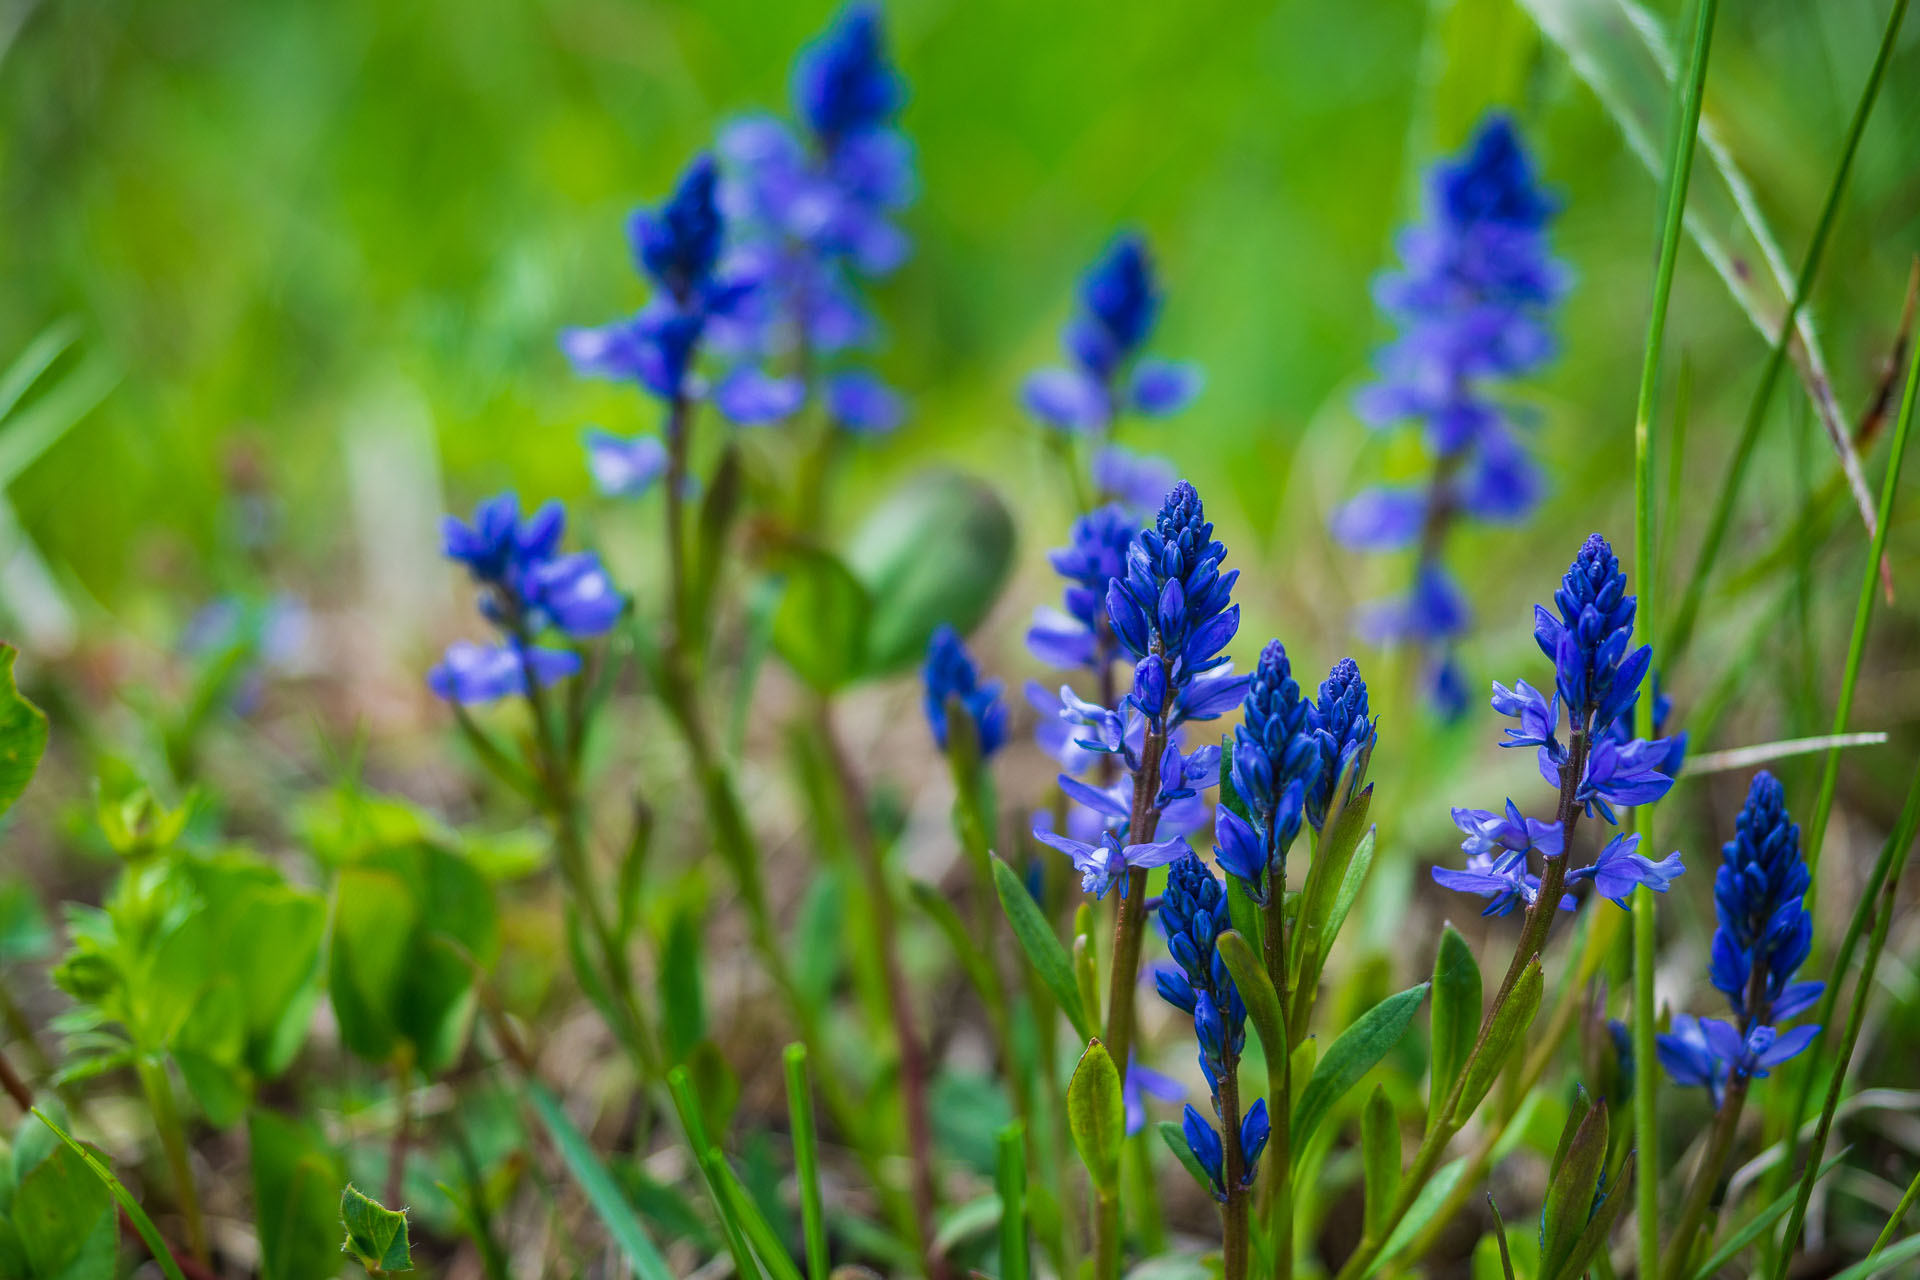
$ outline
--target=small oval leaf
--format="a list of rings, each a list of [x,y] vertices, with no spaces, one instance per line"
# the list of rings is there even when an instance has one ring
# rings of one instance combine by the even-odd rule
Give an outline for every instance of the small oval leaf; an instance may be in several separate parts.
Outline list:
[[[1069,1127],[1074,1143],[1095,1187],[1108,1194],[1118,1191],[1121,1149],[1125,1136],[1125,1122],[1121,1078],[1104,1044],[1091,1039],[1069,1083],[1067,1101]]]

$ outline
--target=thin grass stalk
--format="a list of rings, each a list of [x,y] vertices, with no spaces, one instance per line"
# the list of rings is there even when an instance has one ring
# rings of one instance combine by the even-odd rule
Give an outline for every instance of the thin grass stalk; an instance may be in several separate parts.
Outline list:
[[[1668,312],[1702,108],[1704,81],[1718,5],[1716,0],[1700,0],[1687,80],[1675,117],[1659,256],[1637,399],[1634,433],[1635,467],[1635,572],[1639,594],[1638,621],[1645,634],[1656,635],[1656,553],[1654,523],[1652,422]],[[1632,1033],[1635,1065],[1634,1129],[1642,1167],[1649,1171],[1636,1186],[1640,1274],[1651,1277],[1658,1254],[1658,1133],[1653,1074],[1654,1066],[1653,958],[1656,922],[1652,890],[1642,885],[1632,895],[1633,965]],[[1638,700],[1633,724],[1636,737],[1652,738],[1653,693],[1649,686]],[[1644,851],[1651,852],[1654,816],[1650,804],[1635,808],[1632,823]]]
[[[1830,733],[1837,736],[1847,732],[1868,631],[1875,606],[1877,579],[1915,407],[1916,388],[1920,388],[1920,346],[1916,348],[1909,370],[1879,501],[1877,530],[1872,542],[1857,601],[1842,682]],[[1813,815],[1809,824],[1805,852],[1810,874],[1816,872],[1837,786],[1840,748],[1837,744],[1827,751]],[[1809,899],[1817,890],[1817,880],[1809,888]]]
[[[1030,1273],[1030,1255],[1026,1201],[1026,1179],[1025,1124],[1017,1118],[999,1132],[997,1144],[996,1185],[1001,1204],[1001,1215],[998,1236],[1002,1280],[1028,1280]]]
[[[1878,891],[1872,929],[1857,981],[1845,1031],[1833,1066],[1825,1102],[1805,1159],[1805,1170],[1772,1271],[1773,1280],[1784,1280],[1799,1239],[1819,1166],[1846,1081],[1848,1067],[1858,1043],[1868,1003],[1872,997],[1877,966],[1890,929],[1899,882],[1909,856],[1920,819],[1920,770],[1916,770],[1905,810],[1895,834],[1892,857]]]
[[[828,1243],[824,1223],[824,1202],[820,1183],[818,1141],[807,1069],[807,1053],[804,1044],[792,1043],[784,1050],[784,1059],[790,1126],[807,1269],[808,1280],[827,1280],[830,1270]]]
[[[1717,493],[1708,527],[1663,651],[1670,666],[1676,665],[1690,643],[1707,580],[1718,558],[1744,474],[1764,422],[1765,413],[1795,331],[1795,325],[1816,277],[1864,129],[1878,96],[1909,1],[1895,0],[1871,71],[1853,117],[1787,309],[1763,369],[1726,474]]]
[[[1882,1252],[1893,1239],[1900,1226],[1920,1196],[1920,1170],[1917,1170],[1914,1178],[1891,1214],[1884,1228],[1874,1244],[1864,1257],[1870,1259]]]

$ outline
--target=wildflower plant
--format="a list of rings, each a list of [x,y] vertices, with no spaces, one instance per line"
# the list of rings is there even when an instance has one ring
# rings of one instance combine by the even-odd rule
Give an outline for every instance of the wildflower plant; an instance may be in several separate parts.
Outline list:
[[[1553,352],[1551,312],[1567,290],[1566,274],[1550,253],[1546,227],[1558,204],[1540,185],[1514,122],[1498,113],[1486,117],[1460,155],[1435,165],[1427,177],[1425,220],[1403,232],[1399,245],[1402,268],[1379,279],[1375,297],[1400,330],[1376,361],[1379,378],[1359,395],[1356,408],[1375,429],[1416,422],[1433,466],[1421,486],[1369,488],[1334,511],[1331,528],[1338,539],[1359,551],[1384,552],[1415,549],[1411,585],[1403,594],[1365,610],[1361,628],[1377,642],[1411,645],[1421,656],[1426,686],[1435,707],[1450,718],[1463,712],[1469,694],[1456,649],[1471,622],[1468,601],[1445,561],[1448,536],[1461,516],[1501,525],[1525,520],[1538,504],[1543,482],[1525,441],[1525,415],[1499,397],[1498,386],[1542,368]]]

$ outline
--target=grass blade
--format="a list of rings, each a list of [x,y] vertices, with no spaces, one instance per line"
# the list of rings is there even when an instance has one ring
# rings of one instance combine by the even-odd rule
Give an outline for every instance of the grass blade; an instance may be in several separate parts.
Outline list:
[[[0,421],[4,421],[43,374],[77,339],[79,332],[78,322],[69,318],[54,323],[40,333],[0,376]]]
[[[1759,1237],[1774,1223],[1787,1213],[1794,1201],[1796,1192],[1783,1193],[1747,1222],[1724,1242],[1713,1254],[1694,1271],[1692,1280],[1711,1280],[1746,1247]],[[1820,1169],[1815,1180],[1823,1178],[1842,1162],[1849,1147],[1828,1160]]]
[[[812,1101],[807,1072],[807,1056],[804,1044],[796,1043],[787,1046],[784,1056],[792,1138],[809,1280],[826,1280],[830,1269],[819,1170],[818,1142]]]
[[[1023,1123],[1016,1119],[1001,1130],[998,1136],[998,1156],[996,1170],[996,1184],[1001,1206],[999,1229],[999,1248],[1002,1280],[1028,1280],[1030,1268],[1026,1200],[1026,1161]]]
[[[1682,778],[1694,778],[1723,772],[1740,771],[1774,761],[1822,751],[1835,755],[1842,749],[1886,744],[1890,737],[1884,730],[1826,735],[1778,741],[1689,756]]]
[[[1824,253],[1862,134],[1878,96],[1909,0],[1895,0],[1871,71],[1854,114],[1789,303],[1751,401],[1742,430],[1716,497],[1707,529],[1665,646],[1666,660],[1670,667],[1678,662],[1691,638],[1707,579],[1717,559],[1731,519],[1732,509],[1762,426],[1773,389],[1795,331],[1794,322],[1804,306]]]
[[[1831,733],[1836,736],[1844,734],[1851,711],[1868,629],[1875,605],[1876,576],[1883,557],[1891,514],[1915,410],[1916,391],[1920,388],[1920,345],[1913,355],[1892,442],[1878,507],[1878,522],[1863,575]],[[1837,784],[1840,748],[1838,744],[1828,749],[1813,817],[1809,825],[1805,853],[1810,873],[1816,872]]]
[[[1889,1244],[1907,1215],[1920,1197],[1920,1171],[1916,1171],[1916,1175],[1891,1214],[1882,1232],[1865,1257],[1870,1259],[1882,1252]]]
[[[1872,931],[1858,977],[1846,1028],[1833,1065],[1827,1096],[1808,1151],[1806,1166],[1773,1272],[1774,1280],[1783,1280],[1796,1247],[1818,1171],[1817,1164],[1824,1151],[1864,1019],[1866,1007],[1872,995],[1876,969],[1890,929],[1898,885],[1920,823],[1920,769],[1916,770],[1898,826],[1888,850],[1890,855],[1876,893],[1863,898],[1862,909],[1877,897]],[[1843,972],[1838,966],[1830,978],[1829,991],[1833,990]]]
[[[580,1130],[569,1120],[556,1097],[540,1081],[527,1081],[528,1098],[574,1180],[640,1280],[671,1280],[672,1273],[615,1181]]]
[[[695,1153],[694,1160],[701,1172],[707,1194],[718,1218],[727,1247],[738,1275],[749,1280],[754,1280],[759,1274],[743,1231],[743,1226],[710,1160]],[[676,1066],[668,1074],[669,1089],[690,1149],[693,1153],[712,1152],[689,1073],[684,1066]]]
[[[73,1150],[103,1184],[135,1227],[152,1256],[169,1280],[184,1280],[184,1276],[172,1253],[150,1218],[114,1174],[87,1148],[75,1140],[40,1109],[34,1107],[33,1112],[63,1143]]]
[[[705,1163],[708,1175],[719,1189],[741,1231],[750,1243],[772,1280],[802,1280],[799,1270],[794,1266],[784,1243],[759,1209],[720,1150],[710,1147]],[[742,1274],[748,1278],[756,1273],[749,1271]]]

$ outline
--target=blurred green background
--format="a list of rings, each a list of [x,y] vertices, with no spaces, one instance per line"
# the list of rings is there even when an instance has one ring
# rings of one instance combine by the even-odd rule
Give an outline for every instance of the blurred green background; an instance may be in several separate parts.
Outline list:
[[[64,629],[17,589],[1,593],[31,651],[122,636],[166,648],[200,603],[239,584],[269,584],[372,619],[397,637],[448,626],[452,581],[433,561],[436,513],[511,484],[530,497],[586,495],[582,427],[652,428],[653,407],[626,389],[574,379],[555,346],[556,329],[629,311],[645,296],[625,257],[622,215],[658,195],[724,117],[753,108],[784,109],[789,58],[830,16],[828,4],[329,0],[232,4],[28,0],[8,10],[0,95],[5,234],[0,236],[0,357],[65,319],[79,336],[54,369],[110,390],[11,482],[7,493],[71,620]],[[1459,547],[1482,618],[1523,617],[1591,526],[1628,536],[1632,408],[1655,245],[1657,185],[1590,84],[1594,70],[1647,61],[1633,40],[1562,50],[1512,0],[1054,3],[902,0],[887,7],[925,189],[908,220],[917,253],[878,296],[890,336],[880,366],[913,396],[911,424],[860,456],[839,519],[848,524],[894,478],[938,458],[988,473],[1023,513],[1021,610],[1049,591],[1040,557],[1070,513],[1014,395],[1023,372],[1050,357],[1076,274],[1120,223],[1142,226],[1159,252],[1169,299],[1157,349],[1204,363],[1210,384],[1196,408],[1164,428],[1130,428],[1127,442],[1170,455],[1199,486],[1250,573],[1249,609],[1262,628],[1311,629],[1315,652],[1342,644],[1352,603],[1393,586],[1400,569],[1328,546],[1325,511],[1366,477],[1421,468],[1411,434],[1372,438],[1347,406],[1384,329],[1368,290],[1418,197],[1415,174],[1493,104],[1515,110],[1565,208],[1554,239],[1578,279],[1563,316],[1564,357],[1519,398],[1536,406],[1551,496],[1526,530],[1471,533]],[[1726,9],[1714,52],[1707,110],[1792,262],[1801,254],[1888,5],[1882,0],[1767,0]],[[1887,357],[1920,220],[1920,29],[1909,29],[1889,71],[1814,299],[1841,406],[1860,412]],[[1698,253],[1688,250],[1675,295],[1665,404],[1683,362],[1694,385],[1677,547],[1692,545],[1765,347]],[[1804,478],[1833,470],[1797,383],[1784,383],[1735,531],[1736,552],[1779,530]],[[1841,519],[1815,582],[1843,626],[1862,538]],[[1613,0],[1534,0],[1532,10],[1620,10]],[[1638,99],[1660,132],[1665,102],[1643,85]],[[417,671],[425,648],[400,646],[394,673]],[[1525,648],[1518,624],[1497,651]]]

